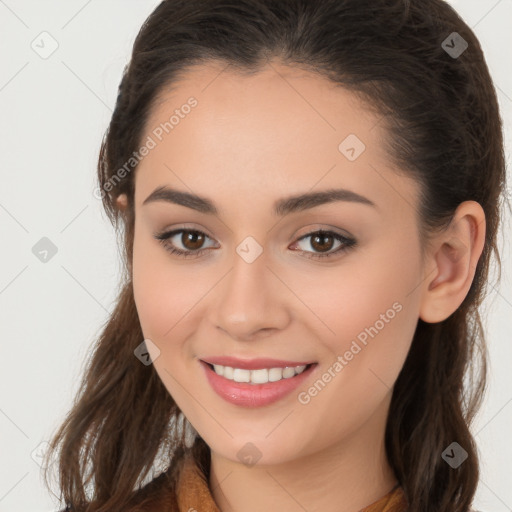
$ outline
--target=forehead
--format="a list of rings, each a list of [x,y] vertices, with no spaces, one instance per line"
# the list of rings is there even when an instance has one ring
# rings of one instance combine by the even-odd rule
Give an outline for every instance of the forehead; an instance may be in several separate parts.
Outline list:
[[[181,75],[179,79],[161,92],[148,119],[142,141],[151,137],[156,145],[140,163],[136,175],[136,203],[140,204],[153,189],[160,185],[168,184],[206,196],[229,196],[235,189],[238,196],[250,201],[257,196],[279,196],[339,186],[363,193],[377,202],[384,200],[383,193],[387,192],[390,201],[409,196],[410,204],[414,204],[414,183],[394,173],[383,145],[384,132],[378,115],[352,93],[318,74],[272,62],[251,76],[220,64],[194,66]],[[353,146],[358,157],[353,159],[354,152],[349,153]],[[195,100],[195,106],[189,107],[191,97]]]
[[[372,144],[378,132],[370,133],[380,119],[370,112],[367,105],[357,99],[355,95],[317,74],[276,63],[270,63],[257,72],[248,74],[215,64],[195,66],[182,73],[177,81],[162,90],[153,108],[146,127],[146,131],[168,121],[173,112],[184,106],[191,97],[197,99],[197,105],[174,126],[166,139],[171,144],[181,139],[194,140],[201,143],[201,148],[213,149],[207,145],[214,144],[218,150],[222,150],[221,136],[246,144],[242,153],[257,152],[264,157],[268,154],[275,158],[276,149],[295,149],[295,153],[317,152],[321,147],[323,151],[335,150],[338,154],[338,141],[350,133],[355,134],[377,150],[379,145]]]

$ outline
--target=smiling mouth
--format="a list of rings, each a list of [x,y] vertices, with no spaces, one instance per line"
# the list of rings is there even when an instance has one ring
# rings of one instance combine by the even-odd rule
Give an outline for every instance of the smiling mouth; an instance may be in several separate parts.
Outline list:
[[[319,363],[312,363],[305,365],[290,367],[284,367],[264,368],[252,370],[236,368],[208,363],[204,361],[202,362],[209,367],[212,372],[234,383],[241,384],[245,383],[253,385],[262,384],[270,384],[293,378],[305,372]]]

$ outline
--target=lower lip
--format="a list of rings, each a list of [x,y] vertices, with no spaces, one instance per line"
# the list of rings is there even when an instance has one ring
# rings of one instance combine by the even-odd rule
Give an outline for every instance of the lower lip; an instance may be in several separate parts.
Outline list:
[[[207,363],[200,361],[200,363],[212,388],[220,397],[233,404],[246,407],[261,407],[275,402],[289,394],[307,379],[317,366],[317,363],[314,363],[300,374],[293,377],[263,384],[239,383],[225,378],[217,374]]]

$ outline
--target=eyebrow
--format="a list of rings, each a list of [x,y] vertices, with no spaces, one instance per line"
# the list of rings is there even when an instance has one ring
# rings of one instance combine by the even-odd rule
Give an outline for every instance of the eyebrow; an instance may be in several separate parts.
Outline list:
[[[280,199],[275,202],[273,206],[273,216],[284,216],[291,213],[307,210],[323,204],[341,201],[358,203],[377,208],[375,204],[367,198],[347,189],[330,189],[323,191],[305,193]],[[218,215],[218,210],[212,201],[204,197],[178,190],[165,186],[159,186],[143,201],[142,206],[153,202],[162,201],[184,206],[195,210],[205,214],[214,215]]]

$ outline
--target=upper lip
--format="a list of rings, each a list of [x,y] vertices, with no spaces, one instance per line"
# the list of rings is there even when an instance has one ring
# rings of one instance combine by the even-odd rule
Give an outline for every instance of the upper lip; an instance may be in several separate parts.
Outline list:
[[[214,356],[200,359],[206,363],[250,370],[270,368],[287,367],[292,367],[306,365],[314,363],[313,361],[307,362],[301,362],[285,360],[280,360],[268,358],[242,359],[228,356]]]

